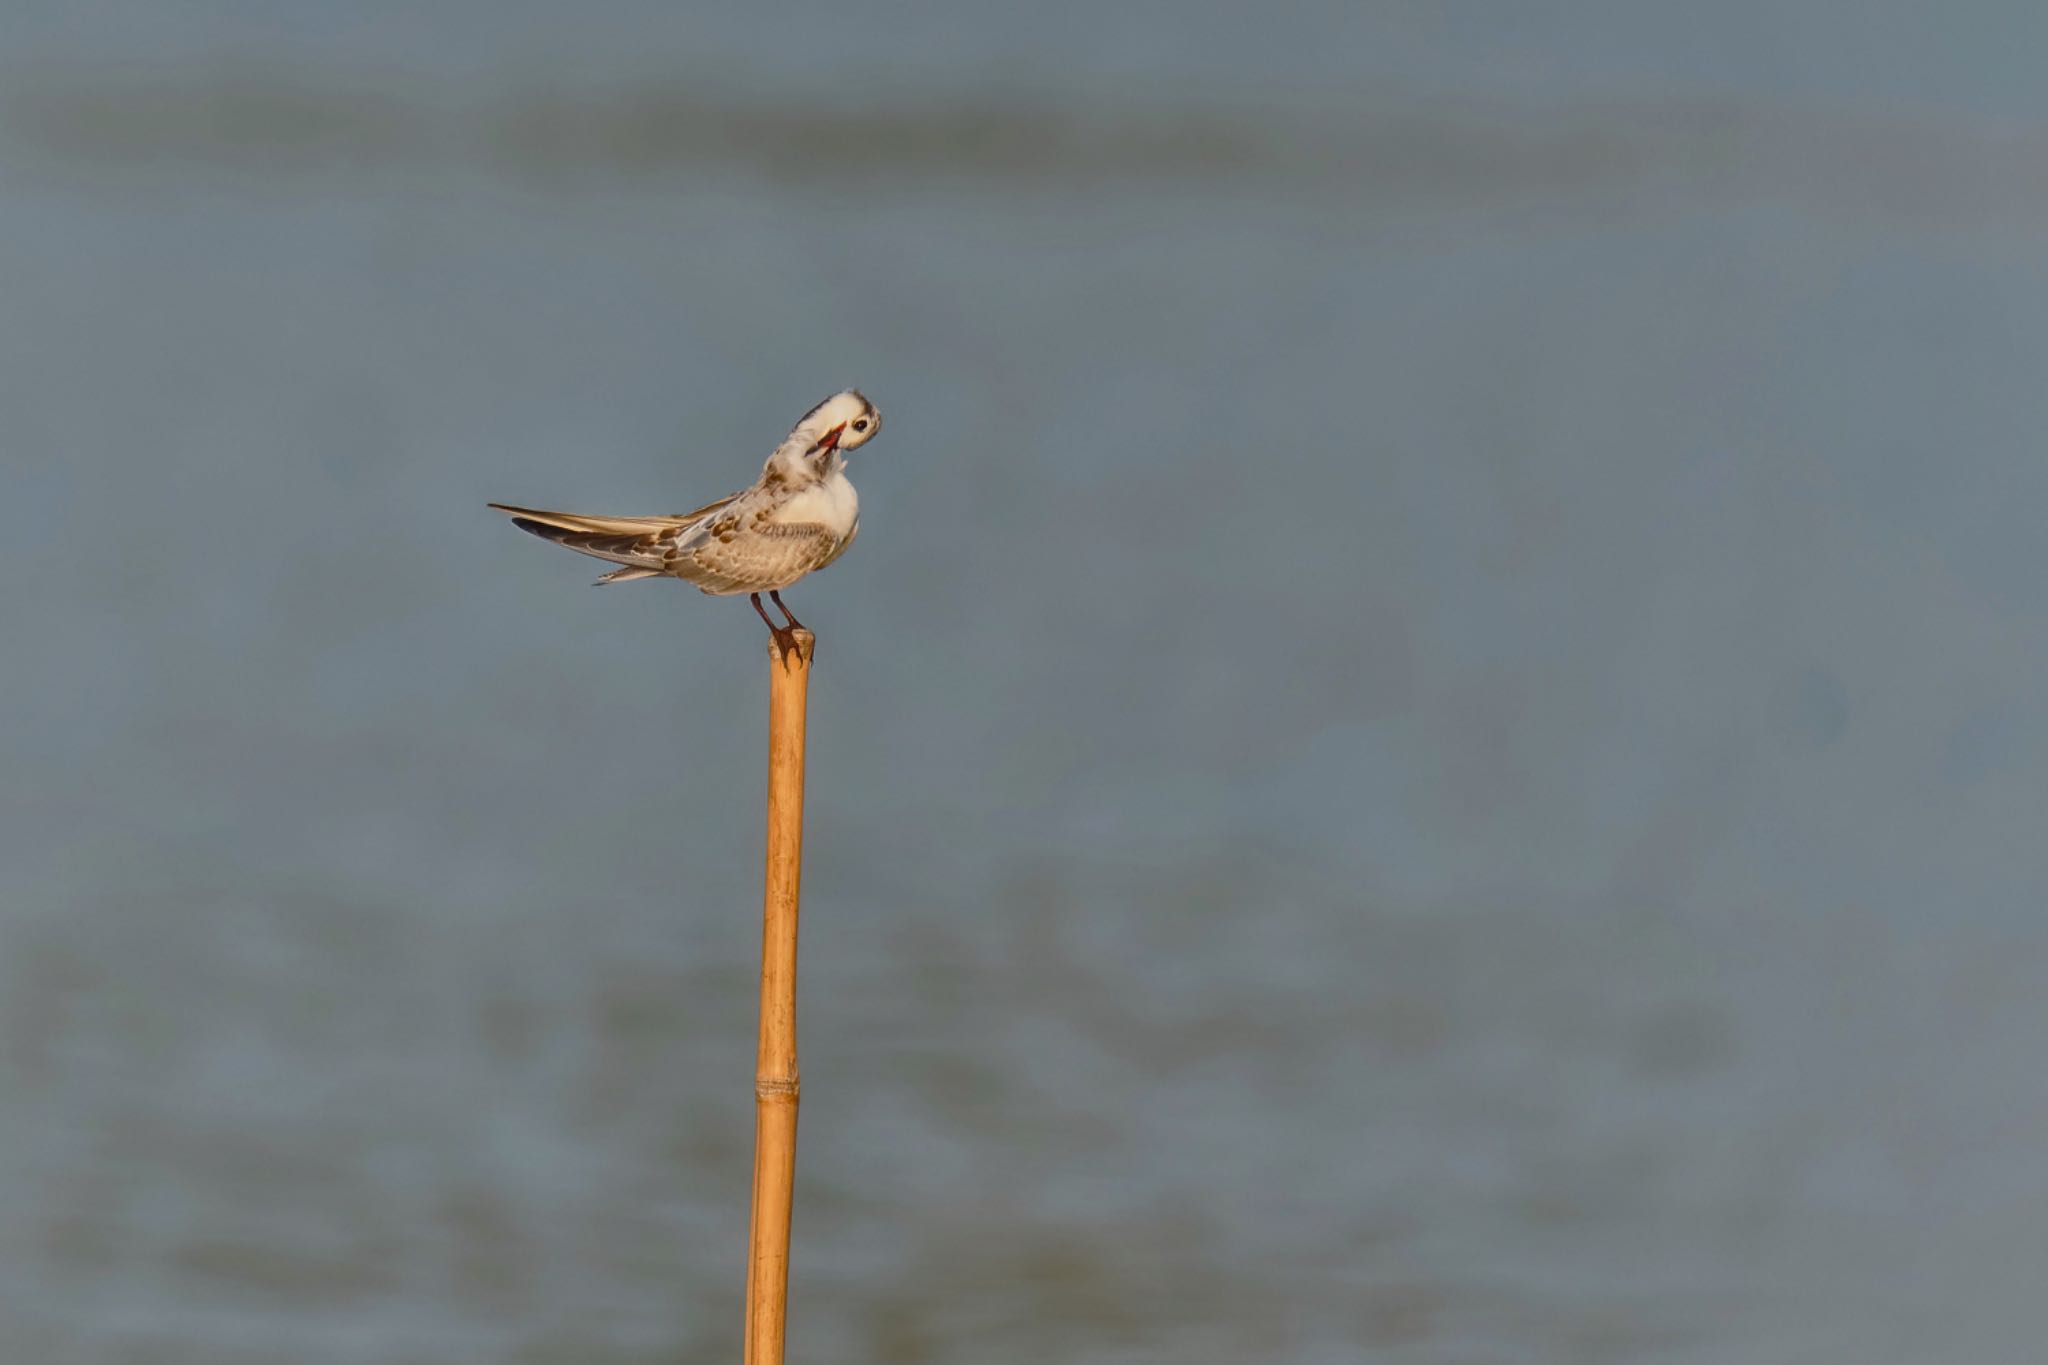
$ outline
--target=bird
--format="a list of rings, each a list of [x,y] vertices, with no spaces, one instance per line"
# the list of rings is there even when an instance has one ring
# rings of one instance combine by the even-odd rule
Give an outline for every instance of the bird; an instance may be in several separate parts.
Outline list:
[[[880,412],[860,391],[847,388],[813,406],[769,456],[752,486],[683,514],[640,517],[593,516],[490,503],[520,529],[576,551],[623,566],[598,578],[597,586],[661,577],[680,578],[712,596],[747,595],[784,655],[795,646],[795,632],[804,628],[780,597],[780,590],[841,557],[859,532],[858,497],[846,474],[845,454],[869,442],[881,428]],[[764,591],[788,622],[779,627],[761,604]]]

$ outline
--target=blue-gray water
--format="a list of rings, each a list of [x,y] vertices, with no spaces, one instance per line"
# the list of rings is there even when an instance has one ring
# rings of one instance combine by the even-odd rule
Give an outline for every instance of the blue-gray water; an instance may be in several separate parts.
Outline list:
[[[2048,1328],[2048,976],[2045,572],[2048,145],[2039,13],[2011,5],[1496,6],[809,11],[714,19],[666,5],[6,6],[0,57],[0,699],[0,1360],[47,1362],[699,1362],[735,1355],[749,1149],[765,659],[752,613],[663,583],[592,593],[592,566],[510,532],[486,499],[624,512],[688,507],[746,481],[786,424],[832,387],[861,384],[889,419],[855,464],[866,524],[855,552],[790,598],[822,637],[812,716],[793,1359],[910,1362],[1903,1362],[2025,1359]]]

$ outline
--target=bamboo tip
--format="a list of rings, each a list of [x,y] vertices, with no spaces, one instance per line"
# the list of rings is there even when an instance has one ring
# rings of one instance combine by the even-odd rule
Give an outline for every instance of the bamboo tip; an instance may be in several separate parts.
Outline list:
[[[807,628],[801,626],[771,634],[768,645],[770,660],[787,666],[792,653],[807,668],[811,662],[815,651],[815,635]]]

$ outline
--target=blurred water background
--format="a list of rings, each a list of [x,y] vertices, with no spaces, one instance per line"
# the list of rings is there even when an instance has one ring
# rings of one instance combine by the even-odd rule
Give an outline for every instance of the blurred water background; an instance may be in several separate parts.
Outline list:
[[[2042,926],[2048,357],[2048,10],[2008,4],[1040,6],[700,11],[666,4],[12,4],[0,8],[0,626],[0,1360],[28,1362],[703,1362],[736,1354],[751,1117],[765,657],[752,612],[661,583],[592,593],[592,566],[514,534],[485,499],[628,513],[689,507],[745,482],[788,423],[833,387],[862,385],[889,420],[854,465],[866,516],[858,550],[790,598],[822,638],[813,697],[793,1359],[904,1362],[1906,1362],[2028,1359],[2048,1324],[2048,931]]]

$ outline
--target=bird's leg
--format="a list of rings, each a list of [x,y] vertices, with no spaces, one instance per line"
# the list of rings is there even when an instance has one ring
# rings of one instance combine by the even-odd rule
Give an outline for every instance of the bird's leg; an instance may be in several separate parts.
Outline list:
[[[788,627],[778,626],[763,608],[760,598],[760,593],[749,594],[750,603],[770,630],[776,646],[779,657],[786,661],[789,654],[796,648],[795,625]],[[787,610],[785,606],[782,611],[787,615]],[[778,597],[777,606],[782,606]]]
[[[770,590],[770,598],[788,621],[790,630],[804,629],[802,623],[796,619],[779,596],[779,590]]]

